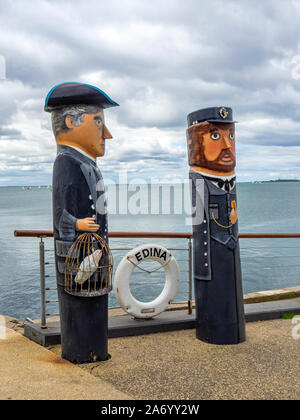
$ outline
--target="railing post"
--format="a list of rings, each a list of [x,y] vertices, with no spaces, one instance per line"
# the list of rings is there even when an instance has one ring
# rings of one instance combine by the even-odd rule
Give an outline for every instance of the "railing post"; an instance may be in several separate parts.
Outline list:
[[[41,328],[47,328],[46,325],[46,306],[45,285],[45,251],[43,238],[41,236],[40,241],[39,247],[40,265],[40,302],[41,324]]]
[[[191,315],[192,313],[192,240],[190,237],[188,240],[188,314]]]

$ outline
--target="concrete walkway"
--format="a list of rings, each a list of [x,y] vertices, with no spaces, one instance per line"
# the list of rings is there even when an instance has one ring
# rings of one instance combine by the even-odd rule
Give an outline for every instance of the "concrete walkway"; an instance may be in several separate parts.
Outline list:
[[[115,386],[106,381],[94,376],[75,365],[63,360],[52,352],[34,343],[23,336],[18,332],[7,328],[5,333],[6,339],[0,338],[0,400],[8,400],[6,399],[19,400],[83,400],[132,399],[134,398],[115,388]]]
[[[247,342],[233,346],[213,346],[195,339],[195,330],[176,331],[133,337],[114,338],[109,340],[109,351],[112,357],[106,364],[81,365],[83,369],[109,382],[121,391],[135,395],[136,399],[179,399],[183,400],[224,399],[246,400],[251,399],[263,400],[270,399],[300,399],[300,338],[296,340],[292,336],[293,327],[296,335],[300,334],[300,322],[293,324],[291,320],[277,319],[277,320],[247,323],[246,327],[247,335]]]
[[[246,323],[247,342],[234,346],[214,346],[196,340],[194,330],[177,331],[140,336],[109,339],[109,352],[112,358],[106,362],[75,366],[59,358],[60,346],[54,346],[48,350],[30,341],[21,335],[22,330],[19,325],[19,332],[8,329],[6,339],[0,339],[0,399],[101,399],[105,400],[122,399],[156,399],[198,400],[209,399],[300,399],[300,337],[300,322],[293,324],[291,320],[278,319],[269,321]]]

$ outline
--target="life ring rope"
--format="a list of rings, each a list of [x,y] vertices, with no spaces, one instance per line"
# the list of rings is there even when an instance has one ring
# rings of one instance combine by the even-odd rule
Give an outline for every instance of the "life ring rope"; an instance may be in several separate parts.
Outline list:
[[[145,272],[149,274],[153,274],[152,273],[156,272],[165,267],[170,263],[172,255],[170,254],[169,253],[169,258],[167,262],[165,264],[161,265],[157,268],[151,271],[145,269],[141,267],[137,264],[134,263],[130,258],[130,256],[128,256],[126,257],[130,263],[134,265],[137,268],[144,272]]]

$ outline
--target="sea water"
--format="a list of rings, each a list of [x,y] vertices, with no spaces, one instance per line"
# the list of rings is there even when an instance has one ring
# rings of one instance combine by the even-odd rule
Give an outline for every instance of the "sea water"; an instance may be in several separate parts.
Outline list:
[[[35,319],[40,317],[39,270],[39,239],[14,237],[14,230],[52,230],[52,191],[46,187],[23,189],[19,187],[0,187],[0,313],[23,319],[27,317]],[[151,202],[151,185],[136,187],[124,185],[107,187],[108,201],[112,203],[108,217],[110,231],[155,232],[191,232],[192,227],[186,224],[187,214],[187,195],[183,193],[184,187],[179,184],[174,187],[159,186],[160,195],[156,203]],[[300,182],[273,182],[271,183],[242,183],[237,185],[238,201],[239,229],[240,233],[291,233],[300,232],[299,210],[300,206]],[[244,293],[300,285],[300,239],[240,239]],[[128,251],[138,245],[149,243],[159,244],[171,249],[180,266],[181,274],[180,288],[175,300],[179,302],[188,298],[188,241],[184,239],[138,239],[112,238],[110,242],[114,258],[114,273],[121,260]],[[131,283],[131,291],[136,298],[143,301],[153,300],[161,292],[164,282],[164,269],[150,274],[135,268]],[[46,284],[48,288],[55,288],[55,279],[53,245],[53,238],[44,239],[46,251],[46,275]],[[47,312],[53,314],[58,313],[58,304],[50,301],[47,305]],[[109,307],[119,306],[113,291],[109,296]],[[51,301],[57,299],[55,291],[48,291],[47,300]],[[156,270],[155,265],[142,266],[149,271]],[[169,202],[164,200],[165,194],[170,194]],[[130,211],[125,211],[128,202]],[[139,214],[139,207],[143,214]]]

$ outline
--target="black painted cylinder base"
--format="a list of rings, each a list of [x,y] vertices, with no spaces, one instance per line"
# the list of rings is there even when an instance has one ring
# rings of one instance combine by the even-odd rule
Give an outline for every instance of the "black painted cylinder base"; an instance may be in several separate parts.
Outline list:
[[[104,361],[109,358],[107,341],[108,319],[108,294],[91,298],[74,296],[66,293],[62,286],[58,286],[58,294],[60,311],[62,359],[63,358],[73,363],[89,363],[99,361]]]
[[[244,328],[244,324],[223,324],[225,323],[219,324],[205,323],[198,322],[196,326],[196,337],[200,340],[210,344],[221,345],[233,345],[238,344],[244,342],[246,338],[243,332]]]
[[[236,288],[236,284],[231,288],[225,285],[226,293],[223,289],[221,294],[219,289],[218,291],[217,283],[213,281],[197,281],[196,279],[195,284],[196,323],[196,337],[200,340],[211,344],[222,345],[232,345],[241,343],[246,340],[245,323],[243,300],[243,296],[240,288]]]

